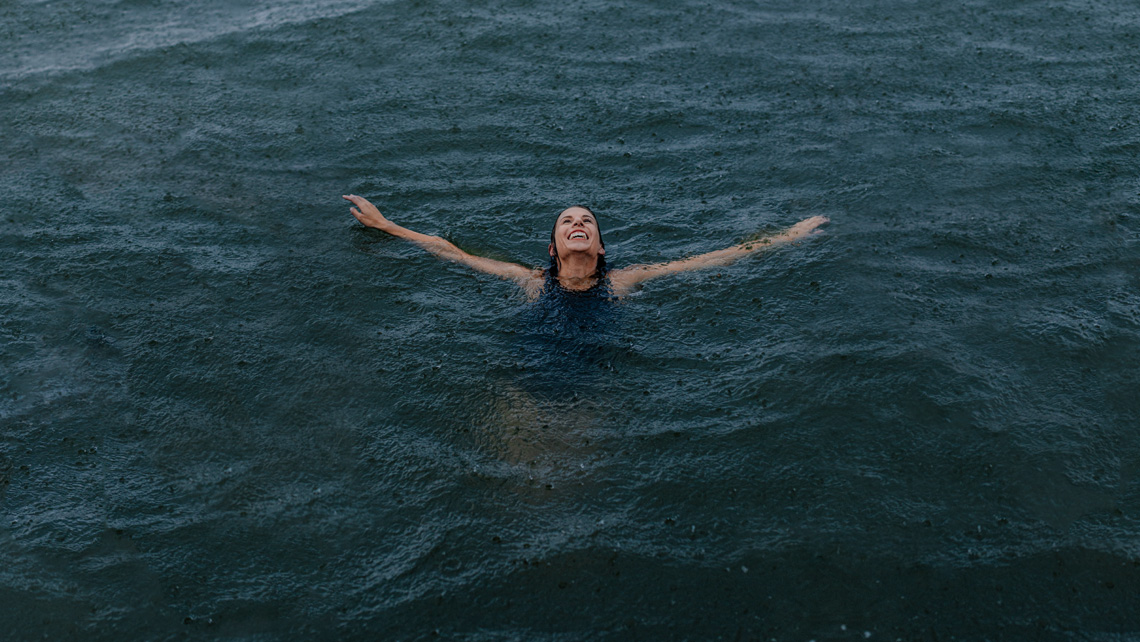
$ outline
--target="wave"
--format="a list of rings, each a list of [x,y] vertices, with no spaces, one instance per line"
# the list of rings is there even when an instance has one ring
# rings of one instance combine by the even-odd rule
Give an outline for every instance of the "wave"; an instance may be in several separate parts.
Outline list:
[[[52,14],[41,8],[43,15],[26,14],[16,17],[13,38],[7,46],[7,61],[0,57],[0,82],[10,83],[40,76],[89,70],[133,56],[180,45],[190,45],[240,33],[265,31],[332,18],[337,18],[383,4],[377,0],[330,0],[318,4],[297,0],[269,2],[263,0],[250,5],[222,1],[142,8],[137,2],[119,2],[110,8],[93,9],[80,5],[60,11],[54,4]]]

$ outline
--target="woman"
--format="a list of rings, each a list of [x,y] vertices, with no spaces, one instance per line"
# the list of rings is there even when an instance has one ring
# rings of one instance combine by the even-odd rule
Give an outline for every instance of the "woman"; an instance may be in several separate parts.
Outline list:
[[[822,216],[811,217],[776,235],[680,260],[657,264],[635,265],[615,270],[605,270],[605,250],[596,218],[590,209],[580,206],[571,207],[560,213],[554,224],[548,249],[551,260],[550,268],[542,269],[470,255],[444,239],[408,230],[386,219],[374,205],[360,196],[348,195],[342,197],[355,205],[349,210],[355,218],[365,225],[411,241],[439,257],[457,262],[474,269],[514,281],[524,288],[529,298],[537,298],[548,281],[570,292],[587,292],[597,288],[605,288],[615,296],[624,296],[641,282],[655,277],[691,270],[729,265],[740,257],[764,248],[801,239],[818,232],[817,228],[830,220]]]

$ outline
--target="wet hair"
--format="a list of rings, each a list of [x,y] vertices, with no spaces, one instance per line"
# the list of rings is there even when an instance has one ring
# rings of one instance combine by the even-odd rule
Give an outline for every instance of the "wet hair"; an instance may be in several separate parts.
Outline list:
[[[599,279],[603,277],[606,271],[606,264],[604,254],[599,254],[597,258],[596,267],[594,272],[590,277]],[[548,274],[552,277],[559,277],[560,262],[557,255],[557,250],[550,257],[550,262],[548,270]],[[556,248],[555,235],[557,228],[559,215],[555,220],[550,237],[550,244]],[[588,207],[581,205],[575,205],[570,207],[584,209],[592,215],[597,225],[598,218],[596,214]],[[600,246],[604,249],[604,241],[601,234],[600,224],[598,224],[598,238]]]

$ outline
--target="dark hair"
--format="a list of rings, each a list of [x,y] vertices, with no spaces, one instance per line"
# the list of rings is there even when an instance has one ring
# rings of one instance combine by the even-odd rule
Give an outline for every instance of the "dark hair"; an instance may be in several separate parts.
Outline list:
[[[548,272],[551,277],[558,277],[560,266],[560,262],[557,255],[557,246],[555,243],[555,234],[557,229],[558,217],[556,217],[555,222],[550,235],[550,243],[555,249],[550,258],[550,263]],[[604,254],[598,254],[595,271],[591,276],[593,278],[602,278],[606,271],[606,264]],[[572,207],[583,209],[590,213],[594,218],[596,225],[598,216],[588,207],[581,205],[573,205]],[[598,239],[601,247],[604,248],[604,241],[601,234],[600,224],[598,224]]]

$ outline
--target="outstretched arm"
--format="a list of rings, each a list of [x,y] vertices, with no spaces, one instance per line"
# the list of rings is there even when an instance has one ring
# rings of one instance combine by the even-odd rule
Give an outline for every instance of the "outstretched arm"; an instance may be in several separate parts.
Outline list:
[[[480,257],[469,254],[443,238],[423,234],[402,227],[385,218],[375,206],[363,197],[352,195],[342,197],[357,206],[350,208],[351,214],[364,225],[410,241],[441,258],[459,263],[479,271],[516,281],[524,287],[528,287],[531,281],[541,276],[541,272],[518,264]]]
[[[801,239],[818,232],[817,228],[830,220],[826,217],[816,216],[804,220],[778,234],[715,251],[667,263],[643,265],[633,265],[611,273],[611,282],[617,291],[627,291],[638,283],[656,277],[687,271],[728,265],[748,254]]]

